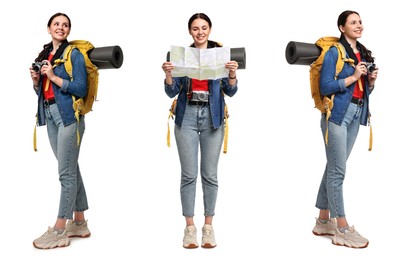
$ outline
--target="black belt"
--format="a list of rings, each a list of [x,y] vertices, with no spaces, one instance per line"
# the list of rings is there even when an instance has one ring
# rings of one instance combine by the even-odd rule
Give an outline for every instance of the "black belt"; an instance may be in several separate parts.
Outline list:
[[[364,104],[364,100],[363,99],[355,98],[357,97],[352,97],[351,102],[358,105],[358,106],[362,106]]]
[[[190,105],[203,106],[207,106],[208,104],[208,102],[200,101],[189,101],[188,104]]]
[[[47,107],[48,107],[56,102],[54,98],[50,99],[45,99],[44,102],[44,106]]]

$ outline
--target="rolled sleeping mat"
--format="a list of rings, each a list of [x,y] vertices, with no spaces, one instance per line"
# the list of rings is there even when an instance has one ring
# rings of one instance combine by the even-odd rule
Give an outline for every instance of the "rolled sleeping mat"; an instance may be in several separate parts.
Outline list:
[[[231,48],[230,50],[231,60],[237,61],[239,66],[238,65],[238,69],[245,69],[246,67],[246,54],[244,46],[239,48]]]
[[[317,59],[321,52],[321,50],[316,44],[306,43],[300,42],[290,41],[287,45],[285,52],[286,59],[289,64],[308,65],[309,65]]]
[[[243,47],[239,48],[230,48],[230,52],[231,60],[233,60],[237,61],[239,65],[238,68],[239,69],[245,69],[246,67],[246,55],[245,48]],[[166,61],[169,62],[170,60],[170,52],[167,52],[167,54]]]
[[[89,52],[88,55],[90,59],[98,68],[99,69],[111,69],[115,68],[116,69],[121,67],[123,62],[123,54],[122,50],[120,46],[107,46],[105,47],[96,47]]]

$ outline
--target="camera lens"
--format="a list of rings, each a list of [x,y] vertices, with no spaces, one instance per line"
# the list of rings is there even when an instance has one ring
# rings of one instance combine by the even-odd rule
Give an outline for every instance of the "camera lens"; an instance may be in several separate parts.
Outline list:
[[[38,73],[41,69],[41,66],[39,64],[35,63],[32,64],[32,69],[36,72]]]
[[[199,93],[198,95],[198,99],[201,100],[205,100],[206,99],[206,95],[203,93]]]

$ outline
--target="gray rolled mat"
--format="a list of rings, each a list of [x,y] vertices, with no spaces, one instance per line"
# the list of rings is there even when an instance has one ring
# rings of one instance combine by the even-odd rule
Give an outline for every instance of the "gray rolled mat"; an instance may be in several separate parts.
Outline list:
[[[233,60],[237,61],[239,65],[238,69],[245,69],[246,67],[246,55],[245,48],[243,47],[239,48],[230,48],[230,52],[231,60]],[[170,52],[167,53],[166,61],[170,62]]]
[[[317,59],[321,52],[321,50],[317,45],[309,43],[290,41],[287,45],[285,52],[285,56],[288,63],[291,64],[305,65],[309,65]]]
[[[96,47],[89,52],[88,55],[90,59],[98,68],[99,69],[111,69],[116,68],[116,69],[121,67],[123,62],[123,54],[122,49],[118,46],[108,46],[106,47]]]

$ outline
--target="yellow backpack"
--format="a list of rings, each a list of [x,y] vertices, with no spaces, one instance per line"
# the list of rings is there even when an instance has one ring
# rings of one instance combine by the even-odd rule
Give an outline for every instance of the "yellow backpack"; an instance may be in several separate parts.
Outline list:
[[[70,77],[71,81],[73,80],[72,69],[71,53],[74,48],[77,48],[84,56],[87,74],[87,93],[85,97],[77,99],[75,96],[72,96],[73,102],[73,108],[75,112],[75,116],[78,123],[79,121],[80,115],[84,115],[91,111],[94,101],[96,101],[98,89],[98,84],[99,74],[98,67],[93,64],[88,55],[89,52],[94,49],[93,44],[88,41],[84,40],[76,40],[68,42],[69,44],[64,51],[63,58],[55,60],[54,66],[64,63],[65,69]],[[34,150],[37,151],[36,138],[36,127],[34,130]],[[78,129],[77,132],[77,144],[81,143],[80,142],[80,137]]]
[[[87,74],[87,91],[86,95],[82,98],[76,99],[76,97],[72,95],[73,103],[73,108],[75,112],[75,116],[78,123],[79,121],[80,115],[84,115],[91,111],[93,104],[97,97],[98,85],[99,73],[98,69],[92,62],[88,56],[88,53],[95,47],[89,41],[83,40],[75,40],[69,42],[69,46],[65,49],[64,54],[62,60],[56,60],[55,63],[56,64],[64,63],[65,70],[70,77],[71,81],[73,80],[72,70],[71,53],[74,48],[76,48],[83,54],[85,62]],[[80,137],[78,129],[77,132],[77,144],[81,143],[80,142]]]
[[[338,59],[336,65],[336,70],[335,79],[337,78],[343,67],[345,62],[347,62],[354,66],[354,60],[346,57],[346,53],[345,49],[339,41],[339,38],[335,37],[323,37],[318,39],[315,44],[322,50],[319,56],[310,66],[310,84],[312,97],[314,101],[315,107],[323,113],[327,113],[328,118],[330,116],[330,112],[333,106],[333,94],[331,98],[321,95],[320,90],[320,86],[319,82],[321,69],[326,52],[333,46],[337,47],[338,53]]]
[[[333,104],[334,94],[330,98],[321,94],[320,89],[320,77],[321,69],[326,52],[333,46],[337,47],[338,53],[338,58],[336,66],[335,80],[343,68],[345,62],[347,62],[354,66],[354,59],[346,59],[346,53],[345,49],[339,41],[339,38],[335,37],[323,37],[319,39],[315,43],[321,50],[321,52],[317,59],[310,65],[310,82],[311,94],[314,101],[315,108],[317,108],[321,113],[326,114],[326,118],[327,124],[331,114],[331,109],[333,108]],[[325,139],[326,143],[328,143],[328,127],[327,129]]]
[[[70,77],[73,81],[72,72],[71,53],[74,48],[77,48],[83,55],[85,60],[87,75],[87,93],[85,97],[77,99],[77,101],[73,95],[73,107],[78,119],[80,115],[84,115],[91,111],[93,104],[97,97],[99,73],[98,69],[92,62],[88,56],[88,54],[94,47],[90,42],[83,40],[76,40],[70,42],[64,53],[63,60],[65,68]]]
[[[333,101],[335,94],[331,95],[331,97],[323,96],[320,91],[320,75],[321,69],[326,52],[333,46],[337,47],[338,53],[338,57],[336,65],[335,80],[337,78],[343,67],[346,62],[355,67],[353,59],[346,57],[346,51],[343,45],[339,42],[339,38],[335,37],[322,37],[317,40],[315,44],[321,49],[321,52],[317,59],[310,65],[310,82],[311,94],[314,101],[315,106],[321,113],[326,114],[326,121],[328,125],[328,121],[331,115],[331,111],[333,107]],[[370,129],[370,133],[369,150],[373,149],[372,148],[372,128],[369,120]],[[325,141],[327,145],[328,142],[328,126],[327,128],[325,136]],[[363,88],[360,80],[358,80],[358,84],[361,90]]]

